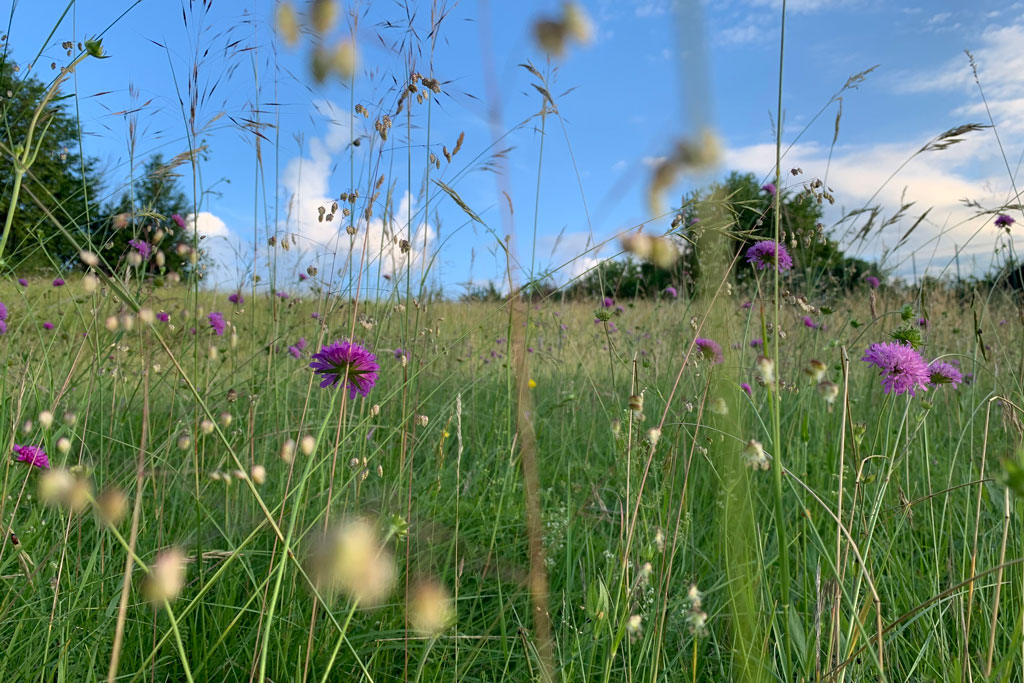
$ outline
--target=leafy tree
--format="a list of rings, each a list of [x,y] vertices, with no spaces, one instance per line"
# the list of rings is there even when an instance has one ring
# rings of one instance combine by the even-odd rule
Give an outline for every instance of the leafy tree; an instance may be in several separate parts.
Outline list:
[[[70,231],[83,231],[98,214],[99,183],[96,159],[80,156],[78,121],[67,111],[64,97],[32,75],[21,75],[18,66],[0,56],[0,199],[0,217],[6,226],[9,212],[14,211],[2,257],[3,262],[22,271],[69,264],[75,257],[74,247],[54,227],[38,200]],[[31,161],[21,180],[17,201],[12,205],[16,175],[15,156],[23,153],[31,131],[29,150]],[[34,127],[32,120],[41,104]]]
[[[772,185],[761,186],[755,175],[732,172],[724,181],[694,192],[683,198],[683,211],[678,222],[681,235],[685,238],[684,258],[687,273],[695,279],[700,270],[701,240],[707,230],[727,229],[731,237],[732,255],[740,255],[734,273],[738,283],[752,280],[755,271],[745,265],[745,251],[756,242],[774,238],[774,218],[775,204]],[[822,225],[823,205],[830,198],[823,187],[808,186],[797,192],[780,190],[780,238],[793,258],[794,268],[790,276],[794,285],[802,287],[819,286],[825,284],[847,288],[856,286],[865,275],[878,273],[878,268],[863,260],[846,256],[837,243],[826,234]],[[719,216],[717,227],[713,216],[708,226],[697,213],[700,206],[712,207]]]

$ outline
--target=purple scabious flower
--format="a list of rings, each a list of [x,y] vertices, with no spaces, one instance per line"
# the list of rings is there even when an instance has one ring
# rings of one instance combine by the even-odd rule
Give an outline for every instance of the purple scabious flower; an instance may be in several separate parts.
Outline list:
[[[302,353],[301,350],[294,345],[287,347],[287,351],[296,359],[301,358]]]
[[[341,383],[348,387],[351,399],[355,398],[357,393],[365,397],[377,382],[379,368],[375,356],[362,346],[345,340],[338,340],[323,347],[320,352],[313,355],[309,367],[323,377],[319,387],[324,388]]]
[[[695,343],[704,358],[712,360],[714,364],[718,364],[722,363],[724,359],[721,347],[718,343],[713,340],[705,338],[696,338]]]
[[[295,345],[300,351],[305,349],[308,345],[307,341],[304,337],[300,337],[297,341]]]
[[[762,270],[773,265],[780,273],[790,269],[793,264],[792,259],[784,245],[778,244],[771,240],[764,240],[758,242],[749,248],[747,252],[747,259],[750,264],[756,266],[758,270]]]
[[[170,317],[168,313],[164,312],[160,312],[156,314],[156,318],[161,322],[168,322]]]
[[[910,346],[897,342],[873,343],[867,350],[862,360],[877,367],[881,370],[883,388],[886,394],[891,392],[900,395],[906,393],[915,396],[917,390],[927,391],[930,378],[929,368],[919,353]]]
[[[803,316],[803,322],[804,326],[810,329],[818,329],[820,326],[820,324],[814,322],[814,320],[809,316]]]
[[[51,322],[47,321],[43,323],[43,328],[47,330],[53,330],[55,325]]]
[[[1009,229],[1010,226],[1015,223],[1015,220],[1010,216],[1006,214],[999,214],[996,218],[994,222],[995,226],[1000,228]]]
[[[774,183],[768,182],[761,186],[761,190],[767,193],[772,196],[774,196],[776,192],[776,187]]]
[[[3,302],[0,302],[0,321],[6,321],[8,316],[8,310],[6,306]]]
[[[149,243],[142,240],[132,239],[127,243],[136,250],[143,260],[148,260],[151,254],[151,246]]]
[[[7,330],[7,322],[2,320],[0,320],[0,335],[2,335],[6,334]]]
[[[182,229],[186,228],[185,221],[180,214],[173,214],[171,217],[172,221],[178,225]]]
[[[299,273],[299,279],[300,281],[304,281],[309,277],[304,273]]]
[[[396,348],[393,353],[396,360],[400,360],[404,355],[405,357],[405,352],[404,350],[400,348]]]
[[[277,293],[276,291],[276,296],[281,299],[288,299],[289,295],[284,291],[278,291]]]
[[[869,275],[864,278],[869,285],[872,289],[876,289],[879,287],[880,283],[879,279],[874,276]]]
[[[22,446],[14,443],[12,451],[18,455],[16,460],[41,469],[49,469],[50,465],[47,455],[42,447],[29,445]]]
[[[23,278],[19,278],[18,281],[19,285],[23,287],[27,288],[29,284],[27,279]]]
[[[929,377],[931,384],[951,384],[953,389],[956,389],[958,385],[964,381],[964,377],[956,367],[949,363],[938,360],[933,360],[928,366]]]
[[[602,306],[605,308],[611,308],[614,304],[614,300],[610,297],[604,297],[602,302]]]
[[[223,336],[226,327],[226,323],[221,313],[217,312],[213,312],[207,315],[210,326],[218,336]]]
[[[743,391],[747,393],[748,396],[752,396],[752,389],[749,383],[744,382],[740,383],[740,387]]]
[[[228,296],[228,301],[233,304],[238,305],[244,304],[244,298],[242,294],[238,292],[234,292]]]
[[[749,342],[749,346],[753,349],[759,349],[763,347],[763,340],[759,338],[755,338]]]
[[[319,313],[315,312],[311,313],[311,318],[316,320],[320,319],[320,317]]]
[[[59,277],[58,277],[53,280],[52,285],[54,287],[60,287],[64,285],[65,284],[65,280]]]
[[[678,292],[676,288],[672,286],[668,286],[662,291],[665,295],[673,299],[678,297]]]

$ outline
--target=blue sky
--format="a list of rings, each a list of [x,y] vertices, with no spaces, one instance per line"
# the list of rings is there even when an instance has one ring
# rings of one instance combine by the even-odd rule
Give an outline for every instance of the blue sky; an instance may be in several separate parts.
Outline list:
[[[495,149],[507,149],[507,186],[514,212],[516,261],[529,271],[536,233],[536,271],[559,266],[562,280],[615,253],[615,245],[583,254],[592,238],[600,243],[633,226],[661,233],[668,219],[652,220],[645,198],[652,167],[679,138],[692,134],[688,112],[695,101],[705,109],[726,150],[719,172],[735,169],[769,175],[774,161],[773,120],[778,90],[779,0],[635,1],[592,0],[583,3],[594,24],[594,41],[550,62],[531,38],[534,20],[559,14],[560,2],[438,4],[445,16],[430,53],[431,3],[410,3],[416,37],[410,37],[405,3],[347,3],[359,20],[355,35],[360,61],[353,92],[340,82],[314,83],[309,70],[311,35],[289,49],[273,35],[274,2],[214,2],[209,10],[160,0],[131,3],[85,0],[72,5],[52,37],[47,36],[67,6],[64,2],[17,2],[8,40],[14,60],[25,66],[42,50],[33,72],[51,79],[50,64],[70,61],[58,44],[101,33],[109,59],[84,63],[64,90],[77,93],[86,152],[102,159],[110,193],[122,186],[129,173],[129,118],[136,117],[136,158],[155,152],[171,157],[188,149],[188,80],[198,62],[197,140],[206,146],[196,183],[202,192],[198,222],[217,263],[213,282],[229,288],[265,266],[267,231],[296,236],[291,251],[275,251],[286,269],[315,264],[325,273],[344,268],[349,242],[340,223],[317,223],[317,207],[356,187],[365,198],[374,178],[386,176],[375,214],[356,239],[379,245],[382,233],[412,239],[414,266],[433,258],[432,277],[455,295],[463,282],[500,279],[505,265],[495,237],[504,234],[499,208],[504,199],[494,173],[479,168]],[[793,146],[782,166],[805,171],[787,182],[794,187],[826,174],[838,202],[827,217],[862,206],[911,153],[944,129],[987,117],[963,49],[973,50],[1007,160],[991,131],[978,132],[948,151],[919,156],[882,189],[877,198],[891,212],[903,197],[916,203],[908,218],[857,250],[866,257],[879,257],[926,207],[935,207],[907,245],[886,259],[899,275],[943,270],[959,245],[963,271],[988,269],[996,234],[990,219],[960,205],[966,196],[991,209],[1009,202],[1024,141],[1024,4],[850,0],[792,0],[787,14],[783,142],[789,145],[850,75],[878,64],[862,85],[844,94],[840,137],[828,164],[837,104],[833,103]],[[396,117],[387,143],[374,136],[373,119],[396,110],[396,84],[410,66],[444,83],[430,108],[414,106],[411,136],[404,114]],[[441,145],[452,148],[460,132],[466,132],[462,151],[430,176],[450,184],[491,229],[475,224],[437,186],[423,187],[427,145],[440,157]],[[679,69],[679,51],[691,54],[693,27],[700,27],[707,54],[707,87]],[[538,127],[541,98],[522,64],[529,61],[546,76],[560,116],[547,118],[543,148]],[[369,270],[371,287],[382,283],[378,275],[401,267],[402,254],[394,247]],[[352,34],[352,14],[345,14],[324,42],[330,46]],[[243,125],[257,110],[264,124],[260,167],[253,133]],[[365,104],[372,116],[350,128],[350,102]],[[492,146],[494,92],[500,102],[501,141]],[[390,189],[394,219],[383,222],[383,200]],[[681,179],[671,192],[677,197],[696,181]],[[186,167],[183,182],[191,190],[194,178]],[[365,134],[358,149],[348,143]]]

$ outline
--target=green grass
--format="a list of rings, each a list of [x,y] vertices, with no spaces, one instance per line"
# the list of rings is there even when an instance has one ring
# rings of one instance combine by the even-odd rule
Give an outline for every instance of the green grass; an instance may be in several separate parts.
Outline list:
[[[120,308],[112,297],[34,283],[26,290],[4,292],[14,322],[4,340],[4,407],[9,442],[43,444],[56,466],[82,466],[97,489],[118,488],[139,506],[136,553],[150,565],[160,549],[176,545],[189,556],[186,587],[171,605],[183,639],[178,652],[167,610],[145,602],[138,567],[131,576],[119,666],[121,679],[181,680],[185,661],[196,680],[248,680],[256,666],[271,680],[329,679],[518,680],[541,677],[531,600],[528,537],[507,305],[431,303],[414,310],[365,301],[358,309],[377,321],[354,335],[379,354],[382,375],[369,397],[348,401],[340,391],[320,389],[286,347],[303,335],[313,348],[350,330],[355,307],[308,299],[270,309],[266,299],[248,302],[228,315],[239,344],[206,331],[191,336],[186,292],[156,290],[150,303],[171,312],[171,323],[109,332],[104,315]],[[999,575],[990,570],[1023,555],[1016,521],[1004,546],[1004,490],[992,480],[1017,437],[1013,411],[990,397],[1018,396],[1019,320],[1000,325],[999,307],[979,308],[989,359],[982,358],[967,309],[948,299],[925,334],[931,354],[955,354],[977,380],[956,390],[940,386],[917,398],[887,397],[859,357],[868,339],[884,338],[888,318],[855,330],[848,319],[871,319],[861,296],[837,301],[823,331],[804,330],[795,306],[779,312],[787,337],[781,349],[781,436],[787,448],[783,503],[792,566],[789,622],[779,621],[779,553],[774,528],[771,473],[742,467],[746,441],[757,438],[772,453],[767,390],[752,381],[751,332],[722,340],[726,358],[720,367],[701,360],[679,370],[694,333],[688,321],[695,310],[682,301],[631,304],[612,319],[619,331],[607,334],[587,304],[542,303],[528,310],[529,419],[536,437],[544,556],[554,661],[561,680],[769,680],[782,671],[781,631],[791,634],[793,670],[806,681],[822,678],[840,662],[848,680],[880,679],[873,586],[882,610],[885,679],[953,680],[964,667],[977,676],[986,666],[997,577],[1003,580],[994,634],[994,679],[1019,677],[1022,571],[1016,563]],[[35,494],[40,473],[5,460],[3,517],[21,544],[4,546],[0,632],[8,644],[0,666],[12,680],[101,680],[108,672],[125,564],[126,547],[94,514],[44,506]],[[308,555],[328,527],[356,517],[375,519],[393,557],[398,579],[383,606],[354,609],[345,596],[313,593]],[[455,622],[433,639],[406,630],[406,588],[426,576],[457,595]],[[801,371],[813,356],[829,364],[828,376],[842,386],[842,347],[851,355],[846,441],[841,453],[842,393],[831,410]],[[211,481],[210,472],[252,468],[266,467],[266,483]],[[735,297],[717,303],[734,330],[757,327]],[[313,454],[297,454],[291,468],[278,455],[286,438],[316,437]],[[699,586],[707,626],[691,633],[689,585]],[[17,432],[44,408],[59,417],[53,428]],[[230,412],[231,426],[203,436],[198,421]],[[230,311],[225,298],[203,295],[199,309]],[[643,392],[643,420],[630,416],[629,396]],[[834,523],[841,475],[844,495],[842,537]],[[902,292],[889,292],[878,309],[899,311]],[[718,397],[728,398],[729,416],[707,410]],[[131,512],[116,527],[125,542],[131,537]],[[54,446],[61,435],[74,445],[65,457]],[[653,454],[648,433],[665,416]],[[755,384],[748,398],[729,375]],[[60,320],[52,333],[41,329],[41,319]],[[59,421],[68,410],[78,417],[72,428]],[[405,368],[389,351],[407,349]],[[626,629],[633,614],[641,618],[639,631]]]

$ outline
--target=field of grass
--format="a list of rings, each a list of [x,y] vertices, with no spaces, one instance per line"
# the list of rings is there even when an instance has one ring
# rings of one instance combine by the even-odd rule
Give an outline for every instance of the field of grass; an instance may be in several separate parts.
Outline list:
[[[77,279],[62,287],[35,280],[3,290],[9,323],[2,350],[6,444],[39,445],[50,455],[51,473],[9,458],[4,463],[2,586],[0,614],[5,680],[100,680],[117,660],[118,680],[543,680],[546,665],[563,680],[1020,680],[1024,583],[1019,503],[995,480],[1020,437],[1021,320],[1000,294],[961,301],[940,292],[868,290],[836,299],[817,330],[804,326],[801,306],[783,303],[776,392],[750,342],[760,334],[763,299],[720,295],[713,331],[697,301],[623,302],[622,308],[550,300],[529,304],[355,302],[294,291],[289,300],[247,295],[243,304],[181,290],[130,291],[112,279],[88,294]],[[867,346],[897,326],[908,304],[930,355],[957,361],[969,380],[957,387],[936,385],[914,398],[884,394],[875,370],[860,360]],[[377,355],[381,374],[366,398],[319,386],[308,366],[310,354],[336,338],[353,338]],[[831,404],[804,371],[815,358],[838,392]],[[698,332],[722,344],[721,365],[691,346]],[[185,584],[177,588],[168,548],[181,553]],[[206,317],[222,311],[228,329],[218,337]],[[67,491],[53,482],[61,467],[71,469]],[[779,407],[778,441],[772,437],[772,396]],[[302,337],[309,343],[295,358],[287,349]],[[125,305],[137,297],[145,302],[141,314]]]
[[[209,2],[190,3],[182,18],[193,55],[185,68],[169,57],[185,137],[163,138],[147,128],[139,90],[127,87],[132,107],[119,112],[129,140],[129,184],[122,199],[89,197],[86,157],[45,139],[54,120],[70,146],[83,145],[75,74],[105,56],[101,42],[63,43],[44,84],[0,61],[0,75],[33,102],[14,113],[14,90],[0,101],[4,226],[0,244],[0,524],[0,681],[234,681],[701,682],[1024,681],[1024,309],[1019,276],[970,280],[926,277],[909,284],[840,252],[856,229],[863,243],[899,227],[906,248],[907,205],[888,221],[867,206],[824,229],[828,184],[783,165],[783,147],[805,133],[776,130],[774,168],[734,206],[716,184],[663,208],[679,174],[713,169],[718,149],[711,122],[696,121],[645,178],[651,218],[585,250],[547,272],[536,258],[540,232],[545,136],[564,135],[582,196],[584,187],[552,87],[559,59],[591,30],[575,2],[533,27],[547,64],[526,63],[538,112],[505,131],[497,86],[485,94],[492,138],[439,142],[435,129],[462,74],[443,82],[432,73],[445,2],[419,14],[396,2],[396,23],[376,23],[390,68],[355,64],[366,6],[343,13],[330,0],[314,0],[307,15],[282,2],[257,30],[312,56],[312,74],[260,71],[270,48],[208,29]],[[273,185],[288,132],[274,123],[278,80],[306,78],[347,89],[348,136],[332,161],[347,190],[312,210]],[[253,229],[228,265],[238,284],[217,282],[196,218],[216,201],[219,181],[203,186],[207,138],[221,126],[253,142]],[[454,301],[442,251],[468,235],[468,225],[497,257],[500,280]],[[183,147],[146,167],[162,178],[191,177],[190,210],[138,199],[136,143],[146,136]],[[538,137],[535,214],[510,196],[509,133],[532,128]],[[203,72],[213,40],[224,40],[228,74],[255,71],[240,118],[209,111],[221,74]],[[602,279],[627,252],[674,285],[623,289]],[[937,153],[990,126],[970,123],[938,135],[912,156]],[[1014,264],[1011,217],[998,211],[994,264]],[[459,189],[482,177],[495,206],[470,207]],[[442,213],[466,223],[428,246],[428,226]],[[851,77],[825,107],[862,83],[873,68]],[[782,73],[773,121],[784,121]],[[326,41],[335,19],[350,36]]]

